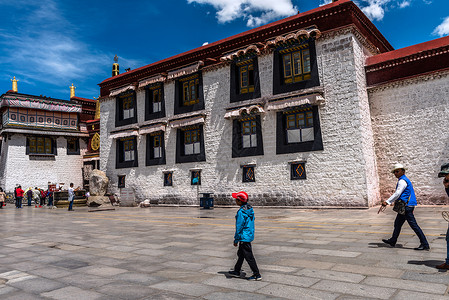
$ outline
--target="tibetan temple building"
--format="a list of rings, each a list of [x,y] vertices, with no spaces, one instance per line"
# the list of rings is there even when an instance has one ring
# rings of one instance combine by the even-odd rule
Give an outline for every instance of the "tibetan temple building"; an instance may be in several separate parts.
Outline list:
[[[231,192],[246,190],[254,205],[277,206],[340,206],[369,207],[388,197],[395,189],[396,180],[390,172],[393,163],[404,163],[421,204],[442,203],[447,198],[437,175],[441,164],[449,161],[449,129],[445,124],[449,124],[449,36],[396,51],[353,1],[341,0],[248,31],[118,75],[118,63],[114,64],[113,76],[101,82],[100,116],[100,167],[110,178],[112,192],[119,192],[125,187],[134,191],[138,202],[148,198],[155,203],[182,205],[199,205],[197,192],[214,193],[215,204],[232,204]],[[14,137],[18,148],[25,157],[25,135]],[[74,113],[57,111],[71,122]],[[58,146],[71,138],[60,136]],[[50,140],[48,147],[50,154],[54,146]],[[67,134],[76,132],[67,127]],[[77,135],[87,134],[80,130]]]
[[[0,130],[0,185],[8,192],[12,192],[15,186],[19,184],[23,187],[38,187],[46,189],[49,183],[63,185],[66,189],[71,181],[77,186],[88,188],[89,171],[98,167],[99,153],[99,120],[95,120],[96,114],[97,101],[83,98],[75,97],[75,88],[72,83],[70,100],[61,100],[48,97],[23,94],[18,92],[17,81],[14,76],[13,89],[0,96],[0,110],[2,118]]]

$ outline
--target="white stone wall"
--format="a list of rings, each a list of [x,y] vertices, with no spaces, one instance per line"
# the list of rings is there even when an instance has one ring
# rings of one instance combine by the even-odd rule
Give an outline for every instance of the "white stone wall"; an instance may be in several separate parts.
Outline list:
[[[375,143],[380,181],[380,191],[383,199],[387,199],[394,191],[397,180],[390,172],[392,166],[396,163],[403,163],[407,169],[406,174],[413,183],[419,204],[440,203],[447,203],[447,197],[442,184],[442,178],[437,177],[441,164],[449,162],[449,129],[447,125],[449,121],[449,72],[437,74],[429,75],[385,85],[370,91],[369,96],[373,126],[375,134]]]
[[[67,140],[63,137],[57,137],[57,155],[53,157],[33,156],[26,155],[26,139],[25,135],[19,134],[13,134],[10,139],[4,139],[1,157],[2,171],[3,176],[0,182],[1,186],[8,192],[13,192],[16,184],[20,184],[24,188],[32,186],[46,189],[49,181],[55,183],[65,183],[64,188],[67,188],[70,182],[73,182],[75,186],[82,186],[82,170],[83,162],[82,155],[84,151],[79,155],[67,155]],[[80,149],[87,149],[86,143],[80,138]]]
[[[350,32],[343,35],[323,37],[316,42],[320,80],[326,102],[319,110],[324,150],[276,155],[276,111],[271,111],[261,115],[264,151],[264,156],[232,158],[232,121],[224,119],[225,109],[230,106],[230,66],[224,67],[217,70],[203,72],[203,79],[206,119],[204,127],[206,162],[175,164],[176,138],[176,130],[168,128],[165,135],[166,155],[166,165],[145,167],[145,137],[140,137],[138,142],[139,168],[115,169],[116,150],[115,141],[109,138],[110,131],[115,129],[115,99],[110,98],[101,100],[101,168],[111,180],[111,192],[117,192],[117,175],[126,175],[127,187],[132,187],[136,193],[137,201],[148,199],[157,200],[161,203],[188,204],[198,204],[196,197],[196,186],[190,186],[190,169],[202,169],[202,184],[199,188],[200,192],[214,192],[218,203],[233,203],[230,193],[242,190],[247,191],[255,205],[367,206],[374,204],[379,198],[370,114],[365,84],[364,64],[365,56],[363,48]],[[259,56],[259,71],[262,98],[272,97],[273,83],[273,54]],[[307,180],[290,180],[290,161],[306,161]],[[174,82],[164,84],[166,117],[173,117],[174,97]],[[242,183],[242,164],[255,164],[256,183]],[[138,123],[144,123],[144,91],[137,91]],[[173,187],[163,187],[163,171],[173,171]]]

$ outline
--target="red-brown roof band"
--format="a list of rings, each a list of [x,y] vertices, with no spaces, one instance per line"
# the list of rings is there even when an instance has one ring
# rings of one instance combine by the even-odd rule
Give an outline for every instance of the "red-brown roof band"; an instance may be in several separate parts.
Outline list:
[[[264,42],[268,39],[297,30],[315,25],[322,32],[354,24],[358,29],[381,53],[393,50],[393,48],[385,38],[373,24],[353,2],[349,0],[340,0],[297,15],[293,16],[256,28],[224,39],[177,55],[133,70],[107,79],[100,83],[100,97],[108,96],[111,90],[124,85],[136,83],[137,81],[168,70],[184,66],[198,61],[203,60],[207,66],[219,63],[219,58],[225,53],[253,44]]]

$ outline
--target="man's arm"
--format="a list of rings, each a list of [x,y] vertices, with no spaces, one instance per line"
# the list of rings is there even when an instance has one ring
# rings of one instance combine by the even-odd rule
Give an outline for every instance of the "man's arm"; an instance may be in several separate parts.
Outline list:
[[[405,180],[401,179],[402,180],[399,180],[396,190],[392,196],[385,202],[390,205],[390,204],[398,199],[403,192],[407,186],[407,184]]]

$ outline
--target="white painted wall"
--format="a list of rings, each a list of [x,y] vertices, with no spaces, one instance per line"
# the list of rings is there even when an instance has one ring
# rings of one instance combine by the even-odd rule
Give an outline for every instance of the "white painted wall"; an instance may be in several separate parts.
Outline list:
[[[76,186],[82,186],[82,177],[83,155],[87,147],[85,141],[80,138],[80,148],[83,149],[80,155],[68,155],[66,150],[67,142],[64,137],[57,137],[57,155],[53,157],[32,156],[26,155],[26,139],[25,135],[19,134],[13,134],[10,139],[3,139],[0,170],[3,175],[0,181],[1,186],[8,192],[13,192],[16,184],[20,184],[24,188],[31,186],[38,187],[46,189],[49,181],[55,183],[65,183],[66,189],[71,181]]]
[[[380,181],[380,191],[383,199],[387,199],[394,191],[397,180],[390,172],[392,166],[396,163],[403,163],[407,169],[406,174],[413,183],[419,204],[440,203],[447,203],[447,197],[442,184],[442,178],[437,177],[441,164],[449,162],[449,106],[449,71],[400,81],[393,84],[386,84],[370,91],[369,98],[375,139],[375,143]]]

